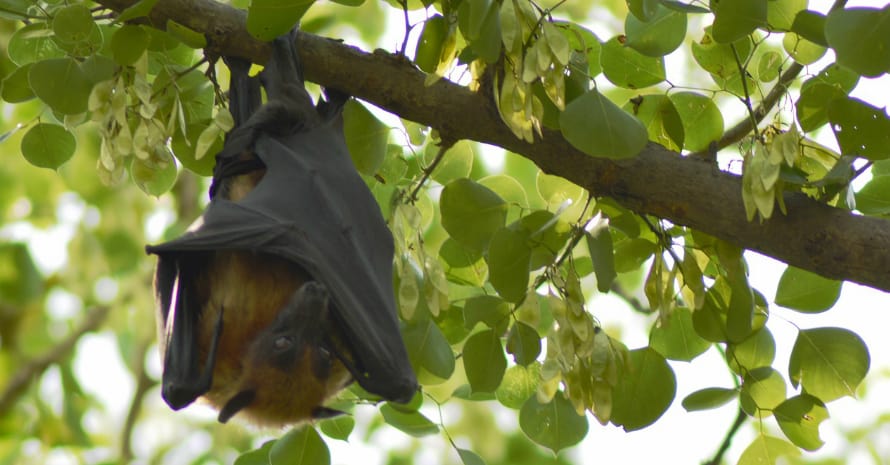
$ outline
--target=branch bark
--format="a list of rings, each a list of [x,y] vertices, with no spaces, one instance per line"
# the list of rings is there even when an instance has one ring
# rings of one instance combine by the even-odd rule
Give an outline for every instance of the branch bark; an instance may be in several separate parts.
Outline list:
[[[449,139],[468,139],[501,147],[531,160],[545,172],[563,177],[589,190],[595,196],[609,196],[636,213],[653,215],[709,234],[829,278],[855,282],[890,291],[890,221],[860,216],[816,202],[801,194],[792,193],[784,195],[788,211],[762,223],[747,222],[741,198],[741,179],[737,176],[716,170],[709,162],[681,155],[651,142],[636,158],[621,161],[593,158],[575,149],[558,132],[545,131],[543,140],[530,144],[517,139],[502,122],[492,102],[464,87],[442,80],[430,86],[424,86],[425,75],[404,59],[382,51],[368,53],[333,40],[301,32],[298,47],[305,67],[307,79],[322,85],[339,89],[406,119],[434,127]],[[148,21],[161,29],[170,19],[207,35],[211,53],[234,55],[264,63],[269,46],[254,39],[245,30],[245,12],[208,0],[160,0]],[[135,0],[98,0],[100,4],[120,12]]]

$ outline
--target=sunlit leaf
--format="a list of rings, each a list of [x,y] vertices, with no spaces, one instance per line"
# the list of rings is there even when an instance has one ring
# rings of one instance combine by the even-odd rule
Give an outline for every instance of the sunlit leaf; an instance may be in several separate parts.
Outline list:
[[[485,250],[493,234],[504,225],[506,218],[507,205],[499,196],[489,189],[469,179],[459,179],[445,186],[442,191],[440,199],[440,206],[442,218],[442,225],[453,238],[472,250]]]
[[[740,457],[737,465],[754,465],[777,464],[780,457],[797,457],[801,455],[800,451],[796,446],[781,439],[764,435],[760,435],[747,447]]]
[[[810,451],[817,450],[824,444],[819,435],[819,426],[821,422],[829,417],[828,412],[823,402],[811,395],[804,394],[787,399],[775,408],[774,413],[780,427],[787,437],[797,446]]]
[[[830,47],[834,49],[839,63],[865,76],[872,77],[878,76],[890,70],[890,6],[886,6],[882,9],[868,8],[844,8],[836,9],[828,15],[825,25],[825,36]]]
[[[634,431],[650,425],[660,418],[673,401],[676,391],[676,379],[673,371],[663,356],[650,347],[630,351],[628,365],[623,376],[613,390],[613,409],[610,421],[617,426],[622,426],[625,431]]]
[[[604,74],[611,82],[620,87],[631,89],[641,89],[663,82],[666,76],[663,58],[646,56],[635,50],[621,43],[616,37],[602,45],[601,62]]]
[[[843,282],[824,278],[812,272],[789,266],[783,274],[779,282],[775,299],[776,304],[799,311],[807,313],[818,313],[830,309],[838,300]]]
[[[740,396],[740,407],[749,415],[755,417],[766,417],[772,414],[772,410],[786,399],[786,386],[785,381],[779,372],[770,367],[760,367],[749,371],[744,375]]]
[[[711,346],[710,342],[700,337],[693,328],[692,313],[688,308],[682,307],[675,309],[664,318],[657,320],[650,333],[650,347],[669,359],[685,361],[690,361],[705,352]]]
[[[463,350],[463,360],[467,378],[474,392],[494,392],[501,383],[506,367],[506,358],[500,340],[493,330],[487,330],[475,334],[466,341]]]
[[[588,429],[587,417],[578,415],[572,405],[559,391],[550,402],[541,405],[536,396],[531,396],[520,409],[519,424],[523,432],[533,441],[556,452],[576,444],[586,436]]]
[[[800,384],[807,393],[813,395],[825,403],[844,396],[855,396],[856,389],[867,373],[870,365],[870,357],[866,345],[858,335],[847,329],[826,327],[800,331],[793,347],[789,364],[789,374],[792,384],[796,387]]]
[[[304,424],[304,426],[293,429],[275,442],[269,451],[269,465],[282,465],[286,464],[301,465],[325,465],[330,463],[330,452],[325,442],[313,427]]]
[[[648,141],[646,129],[640,121],[620,108],[594,89],[571,102],[560,116],[560,128],[566,139],[575,147],[591,156],[611,158],[629,158],[635,156],[641,151]]]
[[[683,408],[689,412],[713,409],[722,406],[738,397],[738,389],[718,388],[714,387],[699,390],[692,393],[683,399],[682,404]]]

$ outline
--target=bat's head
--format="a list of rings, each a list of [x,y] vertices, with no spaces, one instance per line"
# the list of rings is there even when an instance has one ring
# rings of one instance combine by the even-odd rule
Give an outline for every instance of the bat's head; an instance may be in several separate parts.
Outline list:
[[[321,405],[329,397],[347,385],[350,379],[348,371],[323,343],[328,326],[328,294],[324,286],[310,280],[294,293],[289,302],[281,309],[273,322],[253,340],[243,362],[244,371],[238,382],[236,392],[220,410],[219,421],[224,422],[241,411],[255,423],[273,425],[298,422],[323,416],[328,412]]]

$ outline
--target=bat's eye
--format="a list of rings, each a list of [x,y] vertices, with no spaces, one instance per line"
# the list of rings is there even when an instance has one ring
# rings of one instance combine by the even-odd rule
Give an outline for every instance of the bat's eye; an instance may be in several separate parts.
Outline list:
[[[281,336],[276,338],[274,342],[274,348],[277,350],[282,351],[290,349],[293,345],[293,341],[291,337],[285,336]]]

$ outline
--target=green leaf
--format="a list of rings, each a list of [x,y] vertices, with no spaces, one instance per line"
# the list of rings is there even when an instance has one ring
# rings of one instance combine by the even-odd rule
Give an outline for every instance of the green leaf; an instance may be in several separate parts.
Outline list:
[[[458,8],[458,17],[460,30],[469,43],[474,52],[488,63],[495,63],[499,56],[502,42],[500,22],[499,3],[491,0],[475,0],[477,1],[462,2]]]
[[[545,404],[538,403],[537,396],[531,396],[520,409],[519,423],[521,430],[533,441],[556,452],[576,444],[586,436],[588,429],[587,417],[577,414],[571,402],[567,400],[562,392],[558,392],[551,401]]]
[[[28,130],[21,140],[21,151],[26,160],[36,166],[45,168],[56,169],[72,157],[76,147],[76,140],[73,134],[62,126],[48,123],[39,123]]]
[[[683,399],[682,404],[683,408],[688,412],[706,410],[717,408],[737,398],[738,396],[738,390],[734,389],[712,387],[699,390],[690,394]]]
[[[674,105],[682,120],[685,137],[685,149],[693,152],[707,149],[710,143],[719,139],[723,135],[724,123],[722,113],[711,98],[692,92],[678,92],[670,94],[669,98],[673,101]]]
[[[495,392],[497,400],[503,405],[509,408],[519,410],[529,398],[535,396],[540,379],[541,368],[540,364],[536,363],[525,367],[519,365],[515,365],[508,368],[505,373],[501,384]]]
[[[5,241],[0,246],[0,297],[0,302],[4,305],[15,305],[23,308],[31,304],[44,293],[44,281],[32,258],[27,246],[22,243]],[[13,311],[9,311],[6,316],[12,321]],[[4,329],[3,334],[7,334]]]
[[[388,424],[413,437],[421,437],[438,433],[439,429],[437,425],[418,412],[407,413],[393,408],[388,402],[379,408],[379,410],[387,424]]]
[[[793,386],[802,385],[804,391],[818,398],[825,403],[847,395],[855,397],[855,390],[867,374],[870,363],[870,357],[865,343],[857,334],[842,328],[824,327],[800,331],[793,347],[789,363],[789,375]]]
[[[672,101],[664,95],[650,94],[634,98],[625,105],[624,109],[638,118],[647,129],[649,139],[662,145],[672,150],[682,150],[685,136],[681,118]]]
[[[123,23],[139,17],[147,16],[158,1],[159,0],[140,0],[128,7],[115,19],[119,22]]]
[[[644,55],[652,57],[661,57],[671,53],[681,45],[686,35],[687,21],[685,13],[669,9],[658,4],[655,9],[655,14],[645,21],[638,19],[635,15],[629,14],[625,19],[626,46],[630,47]]]
[[[675,309],[666,316],[656,321],[650,333],[650,347],[660,353],[667,359],[685,361],[690,361],[705,352],[712,343],[700,337],[694,330],[691,310],[684,307]]]
[[[197,49],[204,49],[207,45],[207,39],[203,33],[193,30],[184,25],[178,23],[172,20],[168,20],[166,24],[166,31],[190,48]]]
[[[506,219],[507,205],[499,196],[489,189],[469,179],[458,179],[443,188],[440,198],[440,207],[442,219],[442,225],[451,237],[470,249],[480,251],[485,250],[488,246],[490,240],[494,233],[504,225]]]
[[[507,202],[507,203],[520,206],[522,208],[528,208],[529,204],[527,195],[525,189],[521,183],[511,176],[503,174],[488,176],[478,180],[479,184],[486,187],[494,192]]]
[[[774,409],[775,417],[780,427],[785,434],[795,445],[806,450],[813,451],[819,449],[824,443],[819,436],[819,426],[821,422],[829,417],[828,412],[823,402],[809,394],[803,394],[788,399]]]
[[[856,204],[856,209],[867,215],[885,215],[890,214],[890,175],[880,175],[874,177],[855,194]]]
[[[629,12],[641,21],[650,21],[658,12],[659,0],[628,0],[626,1]]]
[[[767,0],[721,0],[717,2],[712,2],[712,7],[715,18],[713,26],[713,35],[716,42],[727,43],[733,42],[750,34],[757,28],[765,25],[767,21]]]
[[[130,174],[133,181],[137,186],[147,194],[157,197],[165,193],[171,189],[175,183],[178,173],[176,165],[171,156],[169,160],[162,166],[150,166],[138,159],[133,159],[130,169]]]
[[[783,47],[788,54],[797,62],[804,65],[812,64],[819,60],[826,52],[826,48],[816,43],[812,42],[793,32],[787,32],[783,38]]]
[[[621,426],[628,432],[638,430],[650,425],[660,418],[672,402],[676,393],[676,379],[673,371],[663,356],[651,348],[647,347],[630,351],[628,357],[628,364],[625,368],[624,376],[620,378],[613,391],[613,409],[610,421],[617,426]]]
[[[622,240],[615,244],[614,254],[615,260],[615,270],[619,273],[624,273],[638,270],[654,253],[657,248],[655,244],[648,240],[640,238]]]
[[[760,435],[747,447],[740,457],[737,465],[754,465],[777,464],[779,457],[785,456],[790,457],[797,457],[801,455],[800,450],[792,444],[780,439],[773,437],[764,435]]]
[[[782,306],[806,313],[819,313],[831,308],[838,300],[843,282],[824,278],[812,272],[789,266],[783,274],[779,282],[775,299],[775,303]]]
[[[506,367],[507,362],[500,339],[493,330],[486,330],[471,336],[466,342],[463,349],[463,360],[467,377],[473,392],[494,392],[501,383]]]
[[[92,17],[90,10],[82,4],[73,4],[57,10],[52,20],[53,38],[57,45],[72,55],[81,57],[90,55],[100,49],[102,45],[102,34]]]
[[[601,227],[585,234],[588,250],[592,263],[597,282],[597,289],[604,293],[608,292],[617,276],[612,238],[609,227]]]
[[[277,442],[277,440],[270,440],[265,442],[262,446],[256,449],[246,452],[238,457],[234,462],[233,465],[269,465],[270,461],[269,456],[270,451]]]
[[[455,360],[453,351],[439,328],[431,321],[427,319],[421,321],[408,323],[403,331],[403,337],[413,369],[420,374],[421,369],[441,380],[446,380],[450,378],[455,368]]]
[[[513,355],[516,364],[524,367],[529,365],[534,362],[540,354],[541,350],[541,337],[534,328],[522,322],[518,321],[513,324],[508,334],[506,348],[507,352]]]
[[[754,312],[755,308],[753,290],[750,286],[744,273],[740,272],[736,273],[730,273],[729,283],[731,293],[726,315],[726,333],[730,342],[737,342],[745,340],[752,334],[753,326]]]
[[[460,448],[456,448],[457,451],[463,465],[485,465],[484,460],[480,456],[473,452],[469,450]]]
[[[731,43],[721,43],[713,40],[713,27],[706,27],[701,40],[690,44],[694,60],[704,69],[709,72],[716,81],[726,81],[738,78],[740,71],[738,62],[745,63],[753,52],[753,46],[747,37]]]
[[[380,121],[361,104],[351,98],[346,104],[343,111],[344,123],[344,133],[348,149],[356,168],[359,172],[368,176],[373,176],[382,165],[386,155],[389,132],[389,128]]]
[[[5,77],[2,82],[2,90],[0,90],[0,96],[5,101],[9,103],[19,103],[27,101],[34,98],[35,96],[28,80],[31,64],[27,64],[14,70]]]
[[[249,33],[261,41],[269,42],[281,35],[288,33],[314,2],[314,0],[252,0],[247,10],[247,29]]]
[[[773,0],[767,2],[767,22],[771,30],[787,31],[791,29],[797,15],[801,11],[806,9],[808,0]]]
[[[41,61],[33,64],[29,72],[29,82],[36,96],[54,110],[66,115],[73,115],[85,112],[92,87],[92,83],[83,72],[76,60],[69,58],[55,58]]]
[[[319,423],[319,428],[323,434],[331,438],[346,441],[353,430],[355,425],[355,420],[353,416],[347,414],[324,420]]]
[[[306,425],[292,430],[276,441],[269,451],[269,465],[323,465],[330,464],[330,452],[325,442],[313,427]]]
[[[215,164],[215,154],[222,150],[223,143],[223,139],[218,137],[213,140],[210,146],[206,149],[206,153],[200,159],[196,159],[195,154],[195,150],[198,144],[198,140],[205,129],[212,125],[212,121],[206,121],[202,123],[194,123],[187,126],[188,139],[178,130],[171,141],[171,147],[175,156],[184,167],[197,174],[204,176],[208,176],[212,175]]]
[[[429,18],[424,22],[424,26],[418,39],[415,56],[415,62],[420,69],[428,73],[434,73],[439,63],[444,42],[448,32],[448,26],[446,20],[442,15],[436,14]]]
[[[736,373],[741,375],[756,368],[770,366],[774,360],[776,348],[774,339],[770,331],[766,328],[762,328],[745,340],[740,343],[734,344],[728,344],[726,351],[726,360],[731,369]]]
[[[444,186],[457,179],[468,177],[472,170],[474,158],[474,144],[466,140],[461,140],[449,148],[431,175],[432,178]],[[439,147],[432,144],[428,144],[424,151],[424,160],[428,165],[432,163],[439,151]]]
[[[644,148],[648,140],[646,129],[640,121],[617,106],[595,89],[593,89],[570,103],[560,117],[560,126],[562,134],[574,147],[591,156],[617,159],[634,157]]]
[[[828,116],[833,131],[843,154],[862,156],[871,160],[890,158],[890,121],[884,109],[875,107],[861,100],[849,97],[844,99],[835,99],[828,103]]]
[[[786,399],[786,384],[780,373],[771,367],[760,367],[749,371],[744,377],[740,393],[740,407],[749,415],[753,417],[766,417],[772,414],[772,410]]]
[[[812,42],[825,47],[829,46],[825,36],[825,31],[826,17],[824,14],[810,10],[802,10],[797,13],[791,27],[791,31]]]
[[[15,31],[10,38],[7,51],[9,57],[16,65],[20,66],[48,59],[64,57],[66,54],[52,39],[53,34],[48,24],[44,22],[35,22]]]
[[[139,59],[148,47],[150,37],[141,26],[126,25],[115,31],[113,36],[111,36],[111,51],[115,61],[124,66],[131,65]]]
[[[492,237],[488,252],[487,261],[490,275],[489,280],[499,295],[509,302],[518,302],[525,297],[528,290],[529,272],[529,264],[531,256],[531,251],[528,244],[528,236],[527,231],[504,227],[498,230]]]
[[[829,46],[835,50],[839,64],[846,66],[864,76],[871,77],[876,77],[890,70],[890,6],[886,6],[880,10],[873,8],[848,8],[836,9],[828,15],[825,25],[825,36]]]
[[[568,223],[562,220],[551,212],[546,210],[534,210],[509,226],[513,229],[523,230],[528,236],[528,243],[531,247],[531,253],[529,269],[534,270],[550,265],[556,260],[558,254],[569,238],[571,227]]]
[[[832,64],[827,66],[815,76],[805,81],[802,86],[800,97],[795,106],[799,123],[804,131],[813,131],[828,122],[828,110],[829,104],[832,100],[842,98],[852,90],[858,83],[859,75],[847,69],[836,64]]]
[[[509,315],[511,310],[511,306],[503,300],[495,296],[482,295],[472,297],[467,300],[464,307],[464,319],[467,329],[473,329],[478,322],[482,322],[488,327],[494,329],[501,328],[506,329]]]
[[[617,86],[630,89],[642,89],[662,82],[666,78],[664,60],[660,57],[654,57],[646,56],[635,50],[622,44],[616,37],[603,44],[602,49],[601,61],[603,72],[608,80]]]

